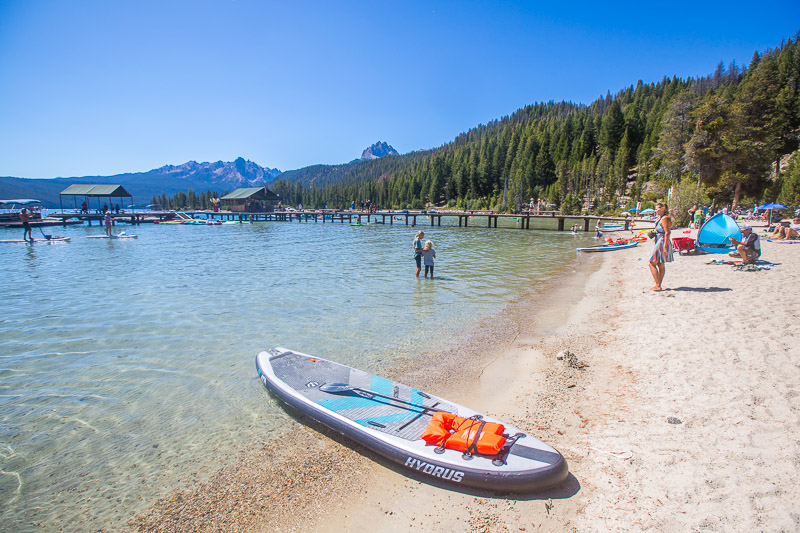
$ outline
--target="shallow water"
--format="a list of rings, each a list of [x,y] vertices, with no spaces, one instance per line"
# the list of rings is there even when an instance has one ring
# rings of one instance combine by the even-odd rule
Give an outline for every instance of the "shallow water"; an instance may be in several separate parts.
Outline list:
[[[239,225],[205,226],[119,225],[114,231],[139,234],[138,240],[85,239],[86,235],[103,233],[100,227],[46,228],[47,233],[71,236],[69,244],[0,244],[2,271],[0,333],[0,529],[15,530],[113,528],[186,481],[207,475],[237,456],[242,449],[280,429],[283,418],[267,405],[253,365],[257,351],[280,345],[376,372],[448,342],[454,331],[497,313],[522,290],[545,278],[575,256],[574,248],[594,242],[589,236],[550,231],[450,227],[422,228],[435,243],[437,280],[414,280],[411,244],[415,230],[405,226],[270,222]],[[19,232],[1,230],[3,238],[15,238]]]

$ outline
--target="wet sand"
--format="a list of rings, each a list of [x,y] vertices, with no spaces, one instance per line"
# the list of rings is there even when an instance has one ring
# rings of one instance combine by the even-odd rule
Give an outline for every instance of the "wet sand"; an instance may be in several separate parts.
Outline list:
[[[290,425],[292,447],[268,442],[243,452],[240,461],[162,501],[130,523],[133,529],[152,531],[452,531],[531,531],[798,530],[800,519],[795,503],[800,495],[794,476],[800,463],[800,444],[794,436],[800,428],[800,413],[797,285],[800,280],[800,246],[764,242],[763,258],[780,264],[769,271],[739,272],[731,267],[705,264],[719,255],[685,256],[668,265],[664,293],[651,292],[652,281],[646,261],[651,244],[617,252],[582,256],[543,286],[533,288],[497,316],[469,332],[458,332],[451,348],[396,368],[390,377],[504,419],[559,449],[569,462],[571,475],[563,485],[537,494],[511,495],[464,491],[407,476],[407,472],[323,428],[295,418]],[[574,357],[556,358],[566,348]]]

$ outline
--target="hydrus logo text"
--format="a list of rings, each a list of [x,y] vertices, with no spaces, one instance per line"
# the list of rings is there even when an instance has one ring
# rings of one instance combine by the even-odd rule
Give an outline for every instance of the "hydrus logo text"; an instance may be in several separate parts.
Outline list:
[[[450,469],[438,466],[409,457],[405,462],[405,466],[435,477],[460,483],[464,475],[463,472]]]

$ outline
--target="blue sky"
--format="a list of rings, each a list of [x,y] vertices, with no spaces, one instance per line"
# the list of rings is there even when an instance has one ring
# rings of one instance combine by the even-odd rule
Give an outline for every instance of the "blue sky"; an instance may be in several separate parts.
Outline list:
[[[99,0],[0,0],[0,176],[44,178],[137,172],[188,161],[229,161],[241,156],[264,166],[288,170],[319,163],[341,164],[360,156],[362,149],[379,140],[386,141],[402,153],[439,146],[472,127],[510,113],[527,104],[551,100],[587,103],[641,80],[649,83],[674,74],[682,78],[710,74],[719,61],[748,65],[754,51],[774,47],[800,29],[799,1],[727,2],[444,2],[331,2],[223,0]]]

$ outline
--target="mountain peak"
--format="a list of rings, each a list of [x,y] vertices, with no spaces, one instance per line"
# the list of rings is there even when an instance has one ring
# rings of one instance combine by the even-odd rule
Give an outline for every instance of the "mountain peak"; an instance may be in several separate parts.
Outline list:
[[[360,159],[364,160],[375,159],[389,155],[399,155],[399,153],[390,145],[385,142],[379,141],[363,151]]]

